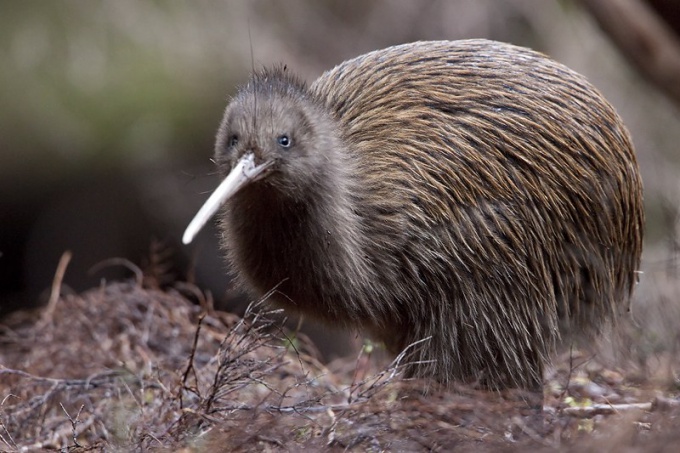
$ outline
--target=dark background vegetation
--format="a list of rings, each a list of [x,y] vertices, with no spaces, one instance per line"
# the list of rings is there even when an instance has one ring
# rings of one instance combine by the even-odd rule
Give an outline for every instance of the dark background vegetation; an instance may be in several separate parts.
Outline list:
[[[79,291],[130,274],[124,267],[110,266],[93,273],[92,267],[111,257],[123,257],[144,267],[160,255],[172,278],[193,280],[228,308],[234,299],[213,231],[209,228],[188,248],[179,243],[181,232],[217,181],[211,161],[214,133],[229,95],[245,80],[252,69],[281,62],[310,81],[335,64],[367,51],[412,40],[485,38],[505,41],[541,50],[587,76],[617,108],[634,137],[644,181],[648,223],[644,257],[644,275],[635,304],[645,323],[641,335],[650,339],[652,349],[672,335],[661,328],[679,319],[675,297],[677,208],[680,204],[678,175],[680,134],[678,108],[662,84],[635,68],[603,31],[614,13],[605,12],[605,21],[596,21],[589,12],[608,1],[482,0],[424,0],[333,1],[291,0],[138,2],[134,1],[0,2],[0,285],[0,313],[44,302],[59,258],[66,249],[74,252],[64,279],[65,288]],[[656,8],[671,34],[678,32],[678,6],[673,0],[641,2]],[[631,53],[654,56],[653,44]],[[673,62],[666,52],[660,60]]]

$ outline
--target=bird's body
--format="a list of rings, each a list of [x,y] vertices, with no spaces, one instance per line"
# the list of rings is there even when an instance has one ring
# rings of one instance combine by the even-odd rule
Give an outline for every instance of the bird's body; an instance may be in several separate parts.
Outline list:
[[[410,375],[434,378],[442,382],[475,381],[492,388],[540,388],[543,367],[564,323],[583,330],[594,330],[628,303],[640,261],[643,217],[641,183],[630,137],[615,111],[583,77],[540,54],[519,47],[483,40],[420,42],[376,51],[345,62],[325,73],[308,88],[282,69],[258,72],[228,105],[215,149],[218,165],[226,175],[247,153],[264,170],[229,197],[222,215],[223,244],[243,286],[260,296],[276,287],[275,300],[281,305],[326,322],[366,330],[397,353],[412,343],[430,336],[429,341],[408,353]]]

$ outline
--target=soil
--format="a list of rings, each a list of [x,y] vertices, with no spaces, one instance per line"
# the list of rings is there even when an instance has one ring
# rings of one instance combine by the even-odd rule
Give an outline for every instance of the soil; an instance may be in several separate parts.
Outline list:
[[[48,306],[35,311],[14,313],[0,326],[0,451],[171,451],[194,452],[281,451],[536,451],[676,452],[680,447],[680,390],[672,375],[645,377],[635,366],[612,367],[597,362],[596,357],[574,349],[558,356],[546,376],[543,411],[530,404],[531,396],[515,392],[488,392],[471,387],[437,388],[434,384],[400,379],[400,361],[384,364],[374,358],[377,346],[367,343],[359,357],[325,365],[318,360],[316,350],[304,335],[282,329],[281,313],[263,301],[251,305],[243,318],[214,310],[209,296],[189,283],[176,283],[162,290],[140,274],[137,279],[106,284],[80,294],[66,294],[58,287]]]

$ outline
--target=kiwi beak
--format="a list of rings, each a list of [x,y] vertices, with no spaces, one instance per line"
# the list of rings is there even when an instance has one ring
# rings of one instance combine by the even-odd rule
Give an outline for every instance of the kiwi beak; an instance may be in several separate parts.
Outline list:
[[[256,166],[255,159],[253,152],[247,152],[241,157],[233,167],[227,176],[211,195],[199,210],[186,229],[182,238],[183,244],[189,244],[203,227],[223,204],[227,200],[234,195],[242,188],[248,184],[259,179],[264,176],[265,170],[272,165],[273,161],[266,161]]]

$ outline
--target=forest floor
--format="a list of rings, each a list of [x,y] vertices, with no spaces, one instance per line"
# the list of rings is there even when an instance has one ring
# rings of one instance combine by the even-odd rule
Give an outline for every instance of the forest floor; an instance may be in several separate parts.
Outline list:
[[[321,364],[314,347],[304,336],[282,329],[280,315],[265,303],[254,304],[243,317],[213,310],[210,297],[191,284],[183,283],[161,290],[140,276],[135,280],[106,284],[83,293],[62,295],[57,287],[47,306],[35,311],[14,313],[0,325],[0,450],[15,452],[52,450],[66,452],[103,451],[171,451],[196,452],[281,451],[521,451],[680,452],[680,385],[673,375],[670,357],[657,359],[669,373],[644,376],[639,367],[617,369],[599,364],[594,356],[575,351],[559,355],[547,373],[542,413],[529,408],[522,394],[490,392],[463,387],[444,390],[415,381],[399,379],[400,362],[378,366],[368,347],[355,359],[331,366]]]

